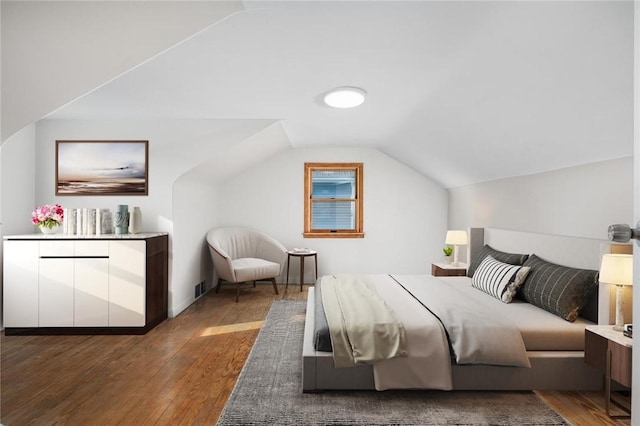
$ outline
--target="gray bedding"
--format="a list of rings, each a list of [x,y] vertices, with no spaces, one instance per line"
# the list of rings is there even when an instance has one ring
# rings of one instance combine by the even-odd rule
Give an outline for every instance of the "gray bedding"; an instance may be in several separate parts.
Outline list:
[[[511,318],[516,326],[520,331],[527,351],[564,350],[584,350],[584,326],[592,322],[579,318],[575,323],[570,323],[550,313],[524,302],[503,303],[471,287],[469,277],[443,277],[439,279],[461,289],[470,298],[476,302],[498,310]],[[314,301],[315,320],[314,325],[314,344],[317,351],[326,352],[332,352],[332,346],[328,326],[322,303],[322,287],[319,279],[315,288],[317,296]],[[404,290],[399,286],[400,292]]]

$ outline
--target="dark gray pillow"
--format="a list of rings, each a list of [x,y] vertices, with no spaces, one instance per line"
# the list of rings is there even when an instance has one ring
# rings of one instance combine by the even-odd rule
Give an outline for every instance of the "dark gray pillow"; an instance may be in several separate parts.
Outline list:
[[[489,255],[501,262],[513,265],[522,266],[529,256],[526,254],[515,254],[502,252],[494,249],[488,245],[485,245],[476,255],[472,260],[467,271],[467,276],[472,277],[481,262]]]
[[[599,271],[572,268],[547,262],[532,254],[523,265],[531,267],[531,269],[518,295],[527,302],[554,314],[570,322],[574,322],[598,286]]]

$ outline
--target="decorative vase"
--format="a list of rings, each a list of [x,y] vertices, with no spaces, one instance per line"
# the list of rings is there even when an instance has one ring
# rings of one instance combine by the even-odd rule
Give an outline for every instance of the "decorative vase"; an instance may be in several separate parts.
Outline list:
[[[45,226],[41,226],[40,228],[39,226],[40,231],[44,234],[52,234],[56,233],[56,229],[54,228],[49,228]]]
[[[115,226],[115,234],[127,234],[129,226],[129,218],[128,205],[118,205],[115,214],[114,220]]]
[[[452,256],[444,256],[444,263],[447,264],[451,264],[452,262]]]
[[[136,234],[140,232],[142,219],[141,216],[141,212],[140,207],[133,207],[133,211],[130,215],[129,220],[129,233],[134,234]]]

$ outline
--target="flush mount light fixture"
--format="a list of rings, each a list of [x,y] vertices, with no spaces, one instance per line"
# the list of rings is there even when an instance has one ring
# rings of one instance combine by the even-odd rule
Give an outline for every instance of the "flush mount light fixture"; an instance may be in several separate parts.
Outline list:
[[[329,106],[336,108],[352,108],[361,105],[364,101],[367,93],[363,89],[356,87],[340,87],[333,89],[324,95],[324,102]]]

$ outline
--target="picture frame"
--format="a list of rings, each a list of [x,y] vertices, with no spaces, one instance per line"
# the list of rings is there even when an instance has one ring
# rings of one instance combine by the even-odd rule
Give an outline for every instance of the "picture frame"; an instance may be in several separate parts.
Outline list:
[[[97,195],[139,196],[148,195],[148,140],[56,140],[55,167],[55,194],[60,196]]]

